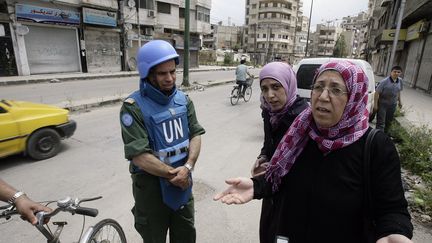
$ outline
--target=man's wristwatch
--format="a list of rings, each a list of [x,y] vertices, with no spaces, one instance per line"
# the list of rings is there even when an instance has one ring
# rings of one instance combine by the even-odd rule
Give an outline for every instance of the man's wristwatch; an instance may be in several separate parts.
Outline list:
[[[190,172],[194,171],[193,170],[193,166],[187,163],[184,164],[184,165],[189,171]]]
[[[16,199],[17,199],[21,196],[25,195],[25,193],[21,191],[17,191],[8,201],[9,204],[15,204]]]

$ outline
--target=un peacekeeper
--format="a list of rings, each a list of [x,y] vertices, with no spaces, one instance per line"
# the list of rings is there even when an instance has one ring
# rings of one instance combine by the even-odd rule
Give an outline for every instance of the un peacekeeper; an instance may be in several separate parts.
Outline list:
[[[132,187],[135,204],[132,210],[135,220],[135,227],[142,237],[145,243],[154,243],[165,242],[168,228],[170,242],[188,243],[196,241],[196,231],[194,225],[194,202],[192,192],[192,181],[191,174],[200,152],[201,142],[201,136],[205,131],[198,122],[193,104],[189,97],[176,88],[176,66],[179,62],[179,57],[174,48],[168,42],[160,40],[154,40],[147,43],[140,48],[137,55],[140,78],[140,89],[131,94],[124,102],[120,112],[122,135],[126,159],[130,161],[130,170],[133,183]]]

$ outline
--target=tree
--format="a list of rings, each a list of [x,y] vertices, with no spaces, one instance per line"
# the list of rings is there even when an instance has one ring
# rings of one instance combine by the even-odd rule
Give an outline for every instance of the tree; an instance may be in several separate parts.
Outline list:
[[[233,63],[233,59],[232,55],[228,54],[230,53],[225,53],[224,56],[224,65],[229,65]]]
[[[333,53],[333,56],[336,57],[346,57],[347,55],[346,47],[347,49],[347,47],[344,36],[342,35],[340,35],[337,40],[335,46]]]

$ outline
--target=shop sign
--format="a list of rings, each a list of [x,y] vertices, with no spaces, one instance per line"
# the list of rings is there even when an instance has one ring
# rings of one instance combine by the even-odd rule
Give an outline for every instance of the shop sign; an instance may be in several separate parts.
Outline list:
[[[35,6],[24,4],[16,4],[16,14],[17,20],[33,22],[40,23],[57,24],[70,25],[80,25],[80,13],[78,12],[66,10],[59,9],[55,9],[43,7]]]
[[[412,25],[408,27],[407,32],[407,36],[406,40],[409,41],[416,39],[418,39],[420,36],[421,28],[424,26],[425,22],[424,20],[421,20]]]
[[[83,8],[83,21],[84,23],[100,25],[115,27],[117,26],[117,13],[113,12],[94,9],[88,8]]]
[[[393,41],[395,37],[396,33],[396,29],[386,29],[382,31],[382,36],[381,40],[384,41]],[[398,40],[405,40],[406,38],[407,33],[407,29],[400,29],[399,36]]]

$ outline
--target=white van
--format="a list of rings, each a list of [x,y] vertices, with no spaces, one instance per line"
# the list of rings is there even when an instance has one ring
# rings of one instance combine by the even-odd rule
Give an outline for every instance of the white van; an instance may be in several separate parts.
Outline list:
[[[362,68],[369,80],[368,89],[368,103],[367,108],[370,114],[373,109],[375,89],[375,83],[374,74],[371,65],[366,61],[360,59],[356,59],[336,58],[326,57],[328,58],[311,58],[303,59],[296,65],[294,65],[293,70],[295,71],[297,79],[297,86],[299,95],[310,100],[311,91],[311,87],[313,80],[314,75],[316,71],[322,64],[332,60],[346,60],[351,62]]]

